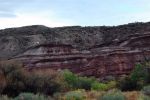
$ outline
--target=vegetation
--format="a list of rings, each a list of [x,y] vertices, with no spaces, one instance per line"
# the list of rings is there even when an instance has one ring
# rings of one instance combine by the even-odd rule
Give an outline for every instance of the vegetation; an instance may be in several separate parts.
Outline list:
[[[142,90],[143,94],[148,95],[150,96],[150,84],[149,86],[145,86]]]
[[[13,99],[16,100],[52,100],[52,98],[39,94],[27,93],[20,93],[22,94],[18,94],[20,95]]]
[[[119,81],[114,81],[116,80],[105,82],[106,83],[101,82],[94,78],[83,77],[78,75],[74,74],[68,70],[59,71],[47,70],[43,72],[44,71],[36,70],[28,71],[24,69],[20,63],[12,61],[8,61],[10,62],[1,62],[0,65],[0,100],[149,100],[150,93],[149,78],[149,74],[144,64],[138,64],[130,75],[126,77],[121,78]],[[126,91],[132,91],[130,92],[122,92],[119,90]],[[140,91],[134,91],[132,90],[142,90]]]
[[[144,87],[143,86],[150,84],[149,78],[150,74],[148,71],[147,67],[144,63],[143,65],[141,64],[137,64],[135,67],[135,68],[131,74],[129,76],[125,77],[124,77],[118,81],[118,87],[123,91],[139,90],[140,90]]]
[[[150,96],[145,96],[147,95],[140,94],[139,98],[136,100],[150,100]]]
[[[125,96],[120,92],[122,91],[118,91],[114,90],[112,91],[111,91],[107,93],[101,97],[100,98],[99,100],[125,100]]]
[[[66,93],[64,97],[65,100],[85,100],[85,97],[82,91],[71,91],[67,93]]]
[[[6,62],[8,63],[2,62],[0,66],[0,71],[2,72],[1,77],[4,81],[5,82],[0,82],[0,84],[2,84],[0,88],[1,88],[1,93],[3,94],[7,94],[9,96],[13,96],[13,97],[18,95],[23,92],[41,93],[46,94],[52,94],[56,92],[60,91],[63,81],[59,78],[59,81],[57,77],[60,77],[56,73],[44,72],[44,73],[39,71],[35,71],[31,73],[27,72],[21,65],[15,62]],[[61,82],[62,83],[58,82],[61,81]]]
[[[63,73],[64,80],[65,80],[70,87],[70,88],[75,89],[81,89],[90,90],[92,86],[92,84],[97,80],[93,78],[81,77],[80,77],[74,74],[68,70],[64,70]]]

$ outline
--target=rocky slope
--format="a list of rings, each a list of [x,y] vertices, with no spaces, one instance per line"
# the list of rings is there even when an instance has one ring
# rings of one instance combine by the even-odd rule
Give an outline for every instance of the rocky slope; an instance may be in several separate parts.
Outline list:
[[[149,59],[150,55],[150,23],[131,23],[131,24],[109,27],[104,26],[98,27],[82,27],[78,26],[68,27],[50,28],[43,26],[36,25],[17,28],[13,28],[2,30],[0,32],[0,59],[14,59],[22,61],[27,69],[45,69],[49,68],[54,69],[69,69],[79,74],[83,75],[100,77],[112,75],[116,76],[117,75],[121,75],[130,73],[136,63]]]

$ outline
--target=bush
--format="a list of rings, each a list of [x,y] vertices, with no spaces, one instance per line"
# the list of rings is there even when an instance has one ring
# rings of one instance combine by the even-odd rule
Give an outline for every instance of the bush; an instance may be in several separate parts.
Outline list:
[[[126,77],[122,78],[122,79],[118,81],[117,86],[117,87],[123,91],[128,91],[137,90],[137,83],[129,78],[130,77]]]
[[[116,82],[115,81],[111,81],[106,84],[107,83],[100,83],[96,81],[94,82],[93,83],[91,89],[93,90],[102,91],[109,90],[116,87]]]
[[[130,77],[126,77],[118,81],[118,87],[123,91],[139,90],[141,90],[143,86],[146,86],[144,85],[148,84],[149,77],[148,79],[149,75],[150,77],[150,73],[148,73],[148,71],[145,66],[141,64],[137,64],[132,72],[129,76]]]
[[[54,100],[49,97],[47,97],[43,95],[30,93],[20,93],[22,94],[18,94],[20,95],[13,99],[16,100]]]
[[[100,98],[99,100],[125,100],[125,96],[119,91],[113,90],[114,91],[110,91],[101,97]]]
[[[85,97],[83,91],[78,91],[80,90],[76,91],[72,91],[65,94],[64,99],[67,100],[85,100]]]
[[[70,88],[77,88],[78,86],[78,82],[77,84],[78,78],[75,74],[74,74],[68,70],[64,70],[62,73],[65,80],[68,84]]]
[[[94,90],[100,91],[104,91],[108,89],[107,85],[103,83],[96,82],[95,81],[92,85],[91,89]]]
[[[115,81],[111,81],[106,84],[102,83],[99,83],[96,79],[92,78],[82,77],[78,76],[67,70],[64,70],[63,73],[64,80],[66,81],[70,88],[75,89],[80,89],[91,90],[89,89],[96,90],[101,90],[103,91],[108,90],[112,88],[116,87],[116,83]]]
[[[6,86],[6,78],[1,70],[0,71],[0,95],[2,93]]]
[[[150,100],[150,96],[145,95],[141,94],[140,95],[137,100]]]
[[[116,87],[117,83],[115,82],[117,81],[111,81],[107,83],[108,90],[109,89],[117,88]]]
[[[2,92],[3,93],[8,95],[9,96],[15,96],[17,95],[25,89],[25,85],[24,83],[26,79],[26,73],[27,73],[23,68],[22,64],[21,64],[17,62],[11,61],[7,61],[5,62],[1,62],[0,66],[0,70],[3,74],[3,78],[4,77],[6,81],[6,85]]]
[[[95,80],[91,78],[83,77],[79,77],[78,82],[78,88],[88,90],[90,90],[92,85]]]
[[[135,81],[138,81],[139,79],[144,77],[144,73],[143,68],[141,64],[137,64],[134,69],[130,76],[131,76],[131,79]]]
[[[61,90],[64,84],[62,84],[63,80],[58,76],[59,74],[55,72],[48,72],[44,71],[44,72],[36,70],[35,72],[33,71],[29,72],[25,70],[21,64],[17,62],[7,62],[0,63],[0,79],[3,81],[0,81],[0,88],[2,93],[7,95],[10,96],[14,97],[18,95],[22,92],[28,92],[39,93],[48,94],[52,94]]]
[[[75,89],[83,89],[90,90],[93,82],[96,80],[92,78],[82,77],[80,77],[67,70],[64,70],[63,73],[64,78],[66,82],[67,82],[70,87],[70,88]]]
[[[6,95],[1,95],[0,98],[0,100],[12,100],[14,99],[10,98]]]
[[[29,75],[28,79],[26,81],[26,91],[28,92],[39,93],[48,94],[52,94],[56,92],[60,91],[61,84],[59,83],[55,80],[56,76],[54,75],[49,74],[51,73],[46,73],[40,72],[42,73],[34,72],[30,75]]]
[[[150,84],[149,86],[145,86],[142,90],[142,93],[146,95],[149,95],[150,97]]]

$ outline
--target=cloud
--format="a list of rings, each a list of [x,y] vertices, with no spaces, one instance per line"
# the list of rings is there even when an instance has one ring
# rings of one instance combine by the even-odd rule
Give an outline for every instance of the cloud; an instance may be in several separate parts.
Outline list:
[[[36,0],[0,0],[0,18],[3,17],[10,17],[8,18],[13,17],[11,18],[16,17],[16,14],[17,10],[21,8],[22,7],[26,7],[23,5],[28,4],[29,4],[33,2],[34,1]]]
[[[60,18],[60,17],[54,9],[51,9],[51,7],[47,5],[50,4],[50,1],[45,0],[41,1],[43,0],[0,0],[0,29],[11,27],[17,27],[29,25],[37,25],[35,24],[41,25],[45,25],[51,27],[67,26],[74,25],[75,23],[75,22],[69,19],[65,18]]]
[[[51,27],[56,27],[65,26],[69,26],[73,24],[71,23],[76,23],[70,20],[66,20],[62,19],[64,20],[59,19],[59,20],[55,17],[52,15],[44,14],[44,11],[43,13],[39,13],[41,14],[37,13],[32,14],[26,13],[28,14],[23,13],[19,13],[18,12],[17,17],[11,18],[0,18],[0,29],[3,29],[7,27],[17,27],[31,25],[45,25]]]
[[[150,9],[150,1],[148,0],[125,0],[127,1],[119,0],[0,0],[0,28],[13,27],[36,24],[40,24],[52,27],[62,26],[77,25],[87,26],[94,25],[115,25],[128,23],[136,21],[150,21],[150,17],[149,13]]]

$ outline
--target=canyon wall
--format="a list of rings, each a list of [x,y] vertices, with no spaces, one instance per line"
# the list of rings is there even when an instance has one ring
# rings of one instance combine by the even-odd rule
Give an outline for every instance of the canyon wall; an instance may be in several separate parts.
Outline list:
[[[82,75],[99,77],[112,76],[118,76],[130,73],[136,64],[150,59],[150,23],[131,23],[131,24],[116,26],[108,27],[104,26],[98,27],[82,27],[78,26],[70,27],[50,28],[43,26],[38,26],[38,25],[23,27],[0,30],[0,36],[1,34],[0,41],[0,60],[17,60],[22,62],[27,70],[32,70],[37,69],[41,70],[52,69],[56,70],[63,69],[68,69],[78,74]]]
[[[105,47],[96,47],[92,48],[89,50],[79,50],[70,45],[64,44],[44,44],[36,46],[30,48],[25,52],[13,58],[14,59],[18,60],[24,63],[25,67],[29,70],[40,69],[52,69],[56,70],[63,69],[68,69],[72,71],[81,75],[88,76],[102,77],[111,76],[117,76],[129,74],[133,69],[135,66],[135,64],[140,63],[146,60],[149,60],[150,56],[150,49],[149,51],[150,43],[150,36],[149,32],[141,35],[134,35],[129,37],[128,40],[122,41],[119,46]]]

